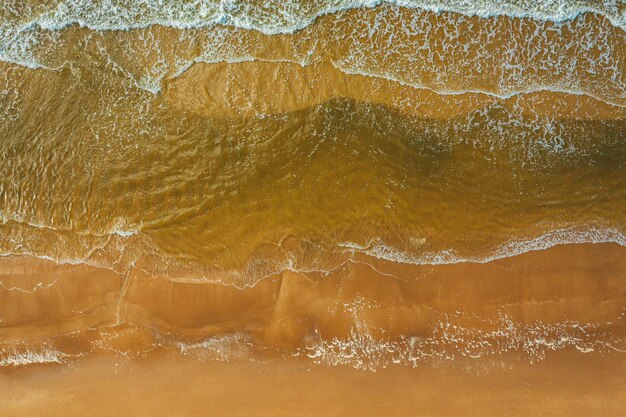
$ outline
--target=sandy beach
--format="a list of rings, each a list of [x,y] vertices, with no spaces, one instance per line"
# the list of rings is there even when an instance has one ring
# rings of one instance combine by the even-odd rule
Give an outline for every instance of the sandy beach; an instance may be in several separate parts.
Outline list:
[[[321,278],[286,272],[244,290],[218,284],[179,283],[134,272],[125,278],[105,269],[79,265],[61,265],[31,258],[3,258],[1,266],[2,367],[0,371],[4,415],[110,415],[124,412],[134,415],[200,415],[212,406],[216,415],[340,415],[348,410],[364,415],[493,415],[494,411],[509,416],[586,414],[618,417],[624,399],[626,263],[625,248],[611,244],[561,246],[482,264],[416,266],[379,262],[351,263],[347,272]],[[402,352],[401,335],[412,335],[423,351]]]
[[[354,413],[365,416],[393,415],[402,416],[426,416],[435,415],[458,416],[569,416],[575,414],[617,417],[623,415],[625,362],[592,354],[584,355],[563,352],[551,354],[540,366],[521,363],[513,369],[497,370],[479,377],[457,369],[440,368],[400,369],[385,369],[372,373],[346,368],[311,366],[305,361],[293,360],[265,363],[239,362],[215,362],[203,363],[188,357],[163,353],[132,361],[105,356],[88,358],[71,367],[52,365],[1,372],[0,383],[3,394],[2,413],[11,416],[51,416],[82,415],[105,416],[123,414],[138,416],[192,416],[209,414],[215,416],[247,416],[251,414],[262,416],[338,416]]]
[[[0,3],[0,416],[431,416],[622,416],[626,397],[626,8],[619,1],[569,0],[390,0],[385,2],[342,0],[147,0],[143,1],[33,0]]]

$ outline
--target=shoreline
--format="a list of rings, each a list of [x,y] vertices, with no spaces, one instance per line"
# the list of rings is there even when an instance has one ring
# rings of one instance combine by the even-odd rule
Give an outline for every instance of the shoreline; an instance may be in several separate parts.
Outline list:
[[[397,2],[393,0],[347,0],[342,4],[334,6],[324,6],[316,11],[306,12],[300,16],[301,22],[277,28],[265,28],[261,25],[255,26],[253,14],[238,16],[231,10],[225,10],[222,6],[209,20],[183,21],[179,23],[174,20],[166,21],[158,17],[142,22],[125,22],[126,25],[112,23],[115,17],[121,20],[128,20],[127,16],[119,15],[108,15],[100,9],[90,16],[95,23],[88,23],[83,16],[72,16],[72,10],[68,13],[64,20],[57,15],[53,20],[47,15],[42,21],[40,15],[18,28],[21,31],[34,26],[51,31],[58,31],[74,25],[92,30],[107,31],[125,31],[145,28],[156,25],[182,30],[207,28],[218,25],[231,26],[238,29],[255,30],[267,35],[277,35],[294,34],[309,27],[325,16],[349,12],[356,9],[371,9],[379,7],[393,7],[437,14],[456,14],[471,18],[492,19],[502,17],[514,19],[527,19],[547,23],[562,24],[572,21],[585,14],[592,14],[607,19],[614,27],[624,30],[626,29],[623,13],[613,13],[609,10],[604,10],[593,3],[575,5],[569,9],[560,4],[552,13],[538,10],[534,13],[516,5],[503,2],[495,2],[490,4],[494,9],[488,11],[484,1],[476,7],[463,2],[455,7],[454,3],[432,5],[432,1],[408,0]],[[278,9],[275,18],[283,18],[288,21],[293,21],[294,15],[287,16]],[[190,15],[189,11],[181,10],[181,18],[185,14]],[[96,23],[101,16],[105,16],[103,23]],[[80,12],[79,6],[74,12]]]
[[[251,287],[242,289],[218,283],[180,282],[134,270],[124,278],[111,270],[83,265],[58,265],[50,261],[25,257],[0,259],[0,335],[2,355],[38,353],[45,346],[69,358],[88,352],[117,351],[133,356],[161,348],[174,349],[210,347],[214,351],[243,348],[244,356],[312,355],[321,363],[350,364],[347,348],[357,357],[364,341],[380,351],[372,366],[379,367],[399,358],[407,364],[417,357],[419,364],[433,354],[459,358],[475,356],[489,360],[512,355],[523,361],[539,360],[547,351],[573,348],[602,352],[626,349],[626,325],[623,321],[626,307],[626,248],[613,244],[580,244],[559,246],[481,264],[411,265],[358,257],[330,274],[285,272],[266,279]],[[487,348],[475,350],[473,346],[482,340]],[[396,351],[389,358],[384,349]],[[450,343],[449,337],[456,338],[460,344]]]
[[[437,13],[399,7],[380,6],[372,8],[355,8],[342,13],[325,15],[301,31],[290,34],[267,35],[257,31],[220,25],[204,29],[179,29],[156,25],[127,31],[95,32],[84,27],[72,26],[54,32],[53,40],[41,39],[41,46],[26,38],[23,50],[7,49],[6,60],[36,67],[57,69],[57,73],[96,70],[90,77],[122,75],[128,82],[117,87],[136,89],[154,99],[162,95],[171,96],[168,89],[186,87],[177,98],[184,105],[224,107],[223,113],[229,114],[229,103],[218,103],[228,95],[239,111],[258,114],[291,111],[343,95],[370,96],[372,102],[391,103],[410,112],[431,114],[442,119],[450,110],[436,111],[440,101],[453,112],[479,104],[520,100],[525,112],[531,113],[537,106],[524,102],[528,96],[538,95],[552,101],[570,100],[569,95],[583,95],[579,100],[591,113],[584,118],[624,117],[623,86],[616,80],[619,75],[603,62],[610,61],[619,67],[624,61],[618,52],[623,45],[622,29],[611,25],[607,18],[597,14],[583,15],[561,24],[507,17],[494,22],[477,16],[467,17],[453,13]],[[598,38],[599,50],[589,50],[579,39],[592,34]],[[567,72],[546,69],[553,60],[563,60],[573,69]],[[147,38],[154,40],[158,60],[145,54],[143,43]],[[452,22],[459,27],[458,46],[446,28]],[[177,42],[178,52],[160,50],[159,44]],[[425,101],[434,101],[433,108],[415,109]],[[90,58],[75,52],[78,45],[89,51]],[[547,49],[550,56],[540,58],[534,51]],[[472,43],[471,39],[484,39],[481,49]],[[116,46],[121,38],[129,50],[121,50]],[[236,91],[243,85],[253,86],[252,91]],[[221,86],[225,82],[231,84],[229,91],[222,91]],[[426,33],[429,41],[423,45],[420,33]],[[496,74],[486,71],[488,67],[501,68]],[[372,29],[379,20],[384,23],[382,29]],[[507,51],[516,51],[514,65]],[[282,87],[281,78],[293,85],[289,88]],[[56,78],[56,74],[45,70],[48,78]],[[551,34],[543,38],[536,34],[544,31]],[[576,45],[573,52],[567,45],[571,41]],[[525,46],[518,51],[518,42]],[[512,71],[518,65],[521,72]],[[598,102],[602,109],[594,109]],[[25,69],[26,78],[32,77]]]
[[[568,352],[554,354],[539,365],[521,364],[511,369],[500,369],[487,374],[473,375],[463,370],[446,367],[413,369],[391,368],[369,373],[344,367],[311,366],[300,360],[288,360],[265,363],[243,361],[225,362],[202,362],[192,358],[165,352],[161,352],[145,358],[131,360],[103,355],[88,358],[70,367],[59,365],[20,368],[9,372],[0,372],[0,388],[3,393],[0,409],[11,416],[59,416],[88,414],[92,416],[131,415],[139,417],[161,415],[172,417],[192,415],[233,416],[338,416],[354,413],[364,416],[393,415],[404,416],[427,415],[466,416],[485,416],[502,415],[523,417],[544,415],[559,416],[584,415],[621,416],[626,398],[622,376],[626,370],[625,363],[608,356],[584,355]]]

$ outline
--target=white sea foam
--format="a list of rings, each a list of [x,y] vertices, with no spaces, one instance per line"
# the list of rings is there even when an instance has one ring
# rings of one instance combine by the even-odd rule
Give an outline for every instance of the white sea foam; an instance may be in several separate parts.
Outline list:
[[[45,284],[42,282],[37,283],[31,288],[24,288],[16,286],[9,286],[0,281],[0,287],[8,291],[15,291],[19,292],[32,294],[40,290],[46,290],[52,287],[58,282],[58,278],[52,282]]]
[[[583,13],[591,12],[605,16],[617,27],[626,28],[626,5],[623,0],[534,0],[323,0],[312,2],[269,0],[261,4],[238,0],[199,0],[182,2],[177,0],[103,1],[79,0],[65,0],[46,10],[28,8],[21,13],[17,6],[18,0],[4,2],[4,15],[17,19],[21,17],[21,28],[25,29],[34,26],[52,30],[59,30],[69,25],[76,24],[95,30],[125,30],[144,27],[156,24],[179,28],[194,28],[220,24],[232,25],[240,28],[257,30],[267,34],[293,33],[310,25],[320,16],[356,8],[370,8],[383,4],[394,5],[437,12],[454,12],[470,16],[490,17],[501,15],[559,22],[572,19]],[[29,12],[34,15],[24,17]]]
[[[527,252],[544,250],[561,244],[606,243],[615,243],[626,247],[626,237],[623,232],[613,228],[592,227],[574,227],[556,230],[534,237],[515,239],[499,246],[494,250],[483,256],[463,256],[453,249],[417,254],[410,253],[390,246],[381,241],[375,240],[365,245],[352,242],[344,242],[338,245],[347,251],[364,253],[375,258],[400,263],[420,265],[432,265],[466,263],[486,263],[496,260],[516,256]]]
[[[580,323],[567,320],[555,323],[545,323],[541,322],[525,323],[517,322],[506,315],[500,315],[499,320],[487,320],[471,315],[472,320],[486,326],[477,327],[464,327],[455,320],[464,316],[461,311],[451,315],[443,314],[426,336],[401,337],[393,339],[387,339],[373,336],[372,326],[363,319],[365,310],[378,308],[358,298],[355,302],[344,304],[343,308],[353,318],[353,326],[348,337],[334,337],[330,339],[319,337],[297,354],[309,357],[314,363],[335,366],[349,366],[357,369],[373,371],[393,365],[416,367],[422,364],[436,365],[460,359],[491,359],[491,364],[497,366],[504,355],[513,355],[533,363],[543,360],[548,352],[570,348],[574,348],[582,353],[619,351],[623,353],[625,340],[622,335],[602,331],[597,323]],[[486,327],[494,330],[482,330]]]
[[[137,234],[141,231],[141,225],[127,227],[125,219],[119,218],[114,222],[110,229],[102,232],[86,231],[77,231],[69,228],[55,227],[51,225],[25,219],[22,215],[15,213],[5,213],[0,210],[0,225],[5,225],[11,223],[16,223],[21,225],[38,229],[44,229],[57,232],[70,232],[80,235],[99,237],[106,237],[112,235],[117,235],[123,237],[130,237]]]
[[[421,90],[429,90],[441,95],[458,96],[468,94],[483,94],[501,99],[509,99],[517,96],[541,92],[545,92],[564,93],[570,95],[590,97],[616,107],[626,107],[626,104],[622,101],[607,97],[604,97],[596,93],[579,88],[572,88],[567,85],[551,85],[546,83],[538,84],[530,84],[522,86],[516,85],[512,88],[505,85],[500,85],[501,91],[492,91],[482,88],[451,88],[445,84],[440,86],[433,86],[404,79],[399,75],[390,74],[380,70],[360,67],[357,65],[347,65],[341,62],[333,62],[334,67],[345,74],[352,75],[360,75],[368,77],[385,79],[401,85]],[[623,86],[622,90],[626,91],[626,86]],[[620,96],[620,99],[624,96],[623,92]]]
[[[41,45],[54,45],[58,40],[58,30],[74,24],[96,30],[127,30],[159,25],[184,29],[210,27],[218,24],[224,27],[254,30],[270,35],[296,32],[310,26],[319,16],[356,8],[370,8],[384,4],[438,12],[453,11],[466,15],[491,16],[506,15],[562,22],[587,12],[599,13],[608,17],[611,22],[622,29],[626,7],[621,0],[594,1],[533,1],[509,0],[505,1],[485,0],[474,1],[462,0],[435,1],[431,0],[360,1],[348,0],[320,1],[315,4],[294,2],[269,1],[261,5],[253,5],[243,1],[202,1],[183,2],[158,0],[101,2],[81,0],[66,0],[49,9],[33,11],[29,9],[20,10],[14,5],[15,12],[0,13],[4,18],[0,20],[0,59],[33,68],[59,69],[59,63],[52,64],[42,57]],[[384,70],[384,62],[368,47],[366,53],[368,59],[381,62],[358,62],[351,58],[335,63],[339,69],[349,74],[360,74],[384,78],[419,88],[428,88],[444,94],[463,94],[469,92],[481,92],[506,98],[522,93],[546,90],[589,95],[615,105],[623,105],[624,87],[619,63],[611,65],[611,47],[602,47],[603,53],[597,60],[604,62],[603,72],[613,65],[612,75],[604,76],[606,86],[590,86],[575,77],[568,77],[560,74],[554,82],[529,78],[525,69],[516,67],[515,59],[500,66],[501,74],[493,74],[500,78],[501,91],[475,90],[471,88],[448,88],[448,78],[430,80],[434,85],[427,85],[418,77],[402,68],[401,72]],[[239,62],[261,59],[246,52],[214,45],[197,58],[178,63],[172,75],[165,63],[155,70],[136,78],[126,70],[122,69],[138,88],[157,94],[165,77],[178,76],[196,62]],[[424,32],[425,21],[415,27],[406,22],[392,19],[399,32],[405,31],[423,33],[422,39],[428,39],[428,31]],[[418,65],[410,65],[411,58],[405,54],[409,67],[430,70],[420,55]],[[597,89],[605,87],[612,92],[606,97]],[[308,63],[304,57],[293,60],[303,65]],[[465,73],[461,60],[456,72]],[[585,57],[580,55],[581,67],[586,67]],[[472,65],[478,65],[483,60],[480,55]],[[567,72],[570,64],[557,66]],[[602,39],[590,40],[590,44],[602,43]],[[548,62],[554,62],[553,54],[548,54]],[[445,71],[454,78],[455,71]],[[557,53],[557,57],[565,57],[565,53]]]
[[[199,342],[187,343],[180,341],[175,344],[182,355],[190,355],[198,359],[205,360],[209,359],[223,361],[225,362],[234,359],[246,356],[249,352],[253,345],[252,341],[245,335],[233,333],[231,334],[221,335],[205,339]]]
[[[201,266],[196,270],[192,267],[177,268],[177,259],[171,258],[145,242],[141,249],[148,257],[157,255],[156,266],[148,271],[133,261],[135,254],[124,255],[125,247],[120,248],[119,258],[107,264],[104,260],[92,259],[91,253],[100,249],[99,247],[88,248],[86,256],[75,257],[59,256],[59,254],[42,253],[28,249],[19,244],[20,249],[0,254],[0,257],[9,256],[29,256],[52,261],[58,264],[87,265],[109,269],[115,272],[124,274],[133,268],[141,270],[148,274],[153,273],[165,274],[173,270],[172,280],[186,282],[209,283],[218,283],[242,289],[255,287],[259,282],[287,271],[302,274],[319,273],[326,277],[353,261],[350,256],[339,258],[330,265],[303,264],[298,254],[288,252],[277,258],[251,257],[243,270],[208,270]],[[360,253],[374,258],[397,263],[420,265],[439,265],[465,263],[486,263],[505,258],[517,256],[527,252],[544,250],[558,245],[592,243],[614,243],[626,247],[626,236],[619,230],[612,228],[586,227],[574,227],[553,231],[533,237],[515,239],[500,245],[481,256],[463,256],[455,249],[442,250],[435,252],[408,252],[389,245],[381,239],[375,239],[366,244],[351,242],[342,242],[337,245],[339,250],[347,254]],[[37,284],[34,288],[8,287],[0,284],[5,289],[16,291],[31,292],[49,288],[55,282],[48,284]],[[126,256],[130,257],[124,262],[120,261]],[[187,350],[198,346],[189,345]],[[176,278],[180,272],[182,278]],[[187,348],[181,344],[180,349]],[[130,253],[135,251],[130,247]],[[323,251],[318,254],[322,256]]]
[[[4,355],[0,354],[0,366],[21,366],[34,364],[57,363],[63,363],[67,355],[63,353],[46,346],[44,346],[40,349],[36,350],[28,350],[21,352],[15,352]]]

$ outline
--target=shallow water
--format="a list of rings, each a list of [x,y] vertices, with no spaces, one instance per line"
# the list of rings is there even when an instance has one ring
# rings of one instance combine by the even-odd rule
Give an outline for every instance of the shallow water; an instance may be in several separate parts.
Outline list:
[[[57,97],[47,94],[27,116],[6,124],[2,168],[3,210],[2,243],[4,253],[33,254],[72,262],[93,258],[97,264],[125,270],[129,262],[156,271],[178,265],[199,277],[224,279],[228,282],[252,284],[268,274],[288,267],[325,270],[326,257],[343,258],[354,250],[384,249],[388,256],[419,263],[453,262],[465,259],[482,260],[524,252],[524,242],[545,236],[549,243],[588,241],[624,241],[623,211],[626,203],[624,125],[622,119],[596,120],[555,119],[526,115],[517,98],[495,101],[468,112],[443,120],[405,114],[387,106],[336,98],[308,108],[259,117],[213,117],[168,106],[169,97],[150,98],[146,109],[119,102],[120,109],[103,106],[106,96],[96,102],[79,85]],[[134,258],[116,260],[122,247]],[[84,106],[61,98],[67,94],[85,102]],[[219,277],[219,270],[234,277]]]

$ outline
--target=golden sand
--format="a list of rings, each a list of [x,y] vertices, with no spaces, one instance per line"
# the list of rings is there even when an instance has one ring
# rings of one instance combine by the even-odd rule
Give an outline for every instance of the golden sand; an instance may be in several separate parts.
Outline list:
[[[338,272],[322,279],[287,272],[243,290],[219,284],[175,283],[163,277],[148,277],[136,270],[124,279],[106,269],[66,265],[29,258],[6,258],[2,260],[1,308],[4,361],[48,348],[47,362],[0,368],[1,408],[6,415],[138,415],[227,415],[340,415],[347,412],[365,415],[513,415],[620,415],[625,397],[624,369],[626,285],[626,249],[609,244],[561,246],[482,264],[423,266],[353,263],[343,275]],[[385,359],[375,344],[397,340],[397,335],[411,335],[436,345],[427,356],[396,356],[396,363]],[[195,348],[193,344],[235,334],[246,334],[250,341],[236,349],[226,343]],[[352,351],[331,350],[333,339],[352,345]],[[329,350],[319,357],[311,347],[326,344]],[[361,307],[358,316],[345,311],[345,306]],[[445,321],[447,333],[438,328]]]
[[[71,367],[53,365],[4,371],[0,376],[0,387],[3,393],[2,412],[11,416],[121,415],[146,416],[339,416],[356,414],[364,416],[482,416],[505,415],[515,417],[547,415],[553,416],[592,415],[619,417],[623,415],[623,405],[626,400],[623,375],[626,370],[623,361],[616,361],[611,357],[562,353],[552,355],[538,366],[521,363],[513,369],[499,370],[477,377],[460,370],[447,368],[385,369],[372,373],[346,368],[312,367],[305,361],[293,360],[265,363],[239,362],[199,362],[194,359],[173,354],[160,353],[132,361],[106,356],[89,358]]]
[[[502,318],[514,324],[551,326],[567,322],[595,325],[588,336],[623,337],[625,249],[615,244],[600,245],[566,245],[481,264],[470,263],[434,266],[415,266],[368,260],[354,260],[323,278],[317,273],[286,272],[266,279],[252,287],[241,289],[219,283],[196,283],[173,282],[165,277],[149,276],[136,269],[124,277],[106,269],[83,266],[59,265],[49,261],[26,258],[5,258],[2,262],[2,335],[4,340],[52,337],[101,329],[105,333],[149,329],[191,340],[238,332],[248,333],[264,345],[290,349],[302,348],[315,339],[349,338],[360,320],[367,324],[368,337],[392,339],[402,335],[413,335],[419,338],[430,337],[438,322],[444,319],[455,325],[478,331],[488,331],[498,327]]]

